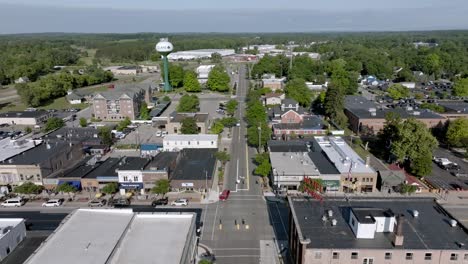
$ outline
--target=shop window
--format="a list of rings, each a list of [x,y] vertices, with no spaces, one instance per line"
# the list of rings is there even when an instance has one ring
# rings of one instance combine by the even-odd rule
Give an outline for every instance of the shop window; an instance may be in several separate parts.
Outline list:
[[[358,259],[358,252],[352,252],[351,255],[351,259]]]

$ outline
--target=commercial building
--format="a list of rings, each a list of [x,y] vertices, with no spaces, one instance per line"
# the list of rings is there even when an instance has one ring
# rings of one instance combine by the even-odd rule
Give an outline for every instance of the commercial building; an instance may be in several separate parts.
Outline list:
[[[23,125],[27,125],[31,126],[38,125],[46,121],[54,115],[50,112],[44,111],[20,111],[1,113],[0,116],[0,124]]]
[[[143,72],[143,70],[141,66],[111,66],[113,67],[108,67],[104,69],[111,72],[115,75],[137,75]]]
[[[186,135],[168,134],[163,140],[163,151],[178,151],[184,149],[218,149],[218,135],[210,134],[200,134]]]
[[[29,258],[25,263],[30,264],[61,264],[66,263],[70,264],[91,263],[137,263],[141,264],[152,263],[168,263],[181,264],[194,263],[197,252],[196,221],[196,215],[192,213],[135,213],[128,209],[78,209],[69,215],[56,230]]]
[[[9,138],[5,138],[0,140],[0,162],[2,162],[9,159],[10,158],[28,150],[33,148],[42,143],[42,140],[35,140],[25,139],[13,140]]]
[[[468,102],[464,101],[439,101],[437,104],[443,107],[445,111],[444,112],[439,114],[450,120],[452,120],[463,117],[464,118],[468,118]]]
[[[25,223],[24,219],[20,218],[0,218],[0,261],[7,257],[26,237],[26,230]]]
[[[150,84],[126,84],[124,85],[116,85],[114,89],[102,92],[98,92],[93,99],[93,113],[95,118],[107,121],[120,121],[128,117],[132,120],[138,118],[140,107],[142,102],[150,103],[151,97],[152,89]]]
[[[321,179],[324,192],[336,191],[345,192],[374,192],[376,189],[377,175],[375,171],[364,161],[339,137],[317,137],[309,141],[296,140],[284,141],[268,141],[270,159],[272,167],[272,181],[276,188],[282,191],[289,190],[297,190],[305,178],[314,179]]]
[[[338,199],[328,198],[322,202],[308,198],[295,198],[289,197],[289,248],[294,264],[315,264],[330,263],[335,264],[410,263],[465,263],[468,258],[468,235],[466,229],[462,227],[438,204],[432,199],[415,198],[393,199],[372,198],[348,199]]]
[[[204,59],[210,59],[213,53],[217,53],[221,55],[222,57],[234,55],[236,50],[232,49],[200,49],[198,50],[194,50],[182,51],[174,52],[168,55],[168,59],[173,61],[182,60],[189,60]]]
[[[198,128],[198,132],[202,134],[207,134],[209,131],[209,113],[182,113],[172,112],[167,118],[163,118],[153,119],[153,121],[158,127],[163,128],[170,134],[177,134],[181,133],[182,121],[186,118],[194,118],[196,122]]]
[[[273,91],[279,90],[283,90],[285,85],[286,79],[286,77],[277,78],[274,74],[264,74],[266,75],[262,76],[262,83],[263,87],[268,88],[269,88]]]
[[[171,189],[177,191],[187,190],[204,191],[211,188],[216,166],[216,156],[215,158],[216,149],[182,149],[179,154],[176,161],[176,166],[173,173],[170,175]]]
[[[345,101],[345,113],[348,118],[351,130],[356,133],[361,134],[374,134],[384,128],[386,115],[390,112],[399,115],[402,119],[406,119],[412,117],[425,124],[429,128],[445,123],[447,119],[439,114],[426,109],[418,109],[416,110],[410,107],[406,108],[387,108],[372,101],[370,101],[361,96],[346,96]]]
[[[62,140],[55,140],[53,141],[47,141],[37,145],[37,146],[7,159],[0,163],[0,185],[20,185],[28,181],[39,185],[43,185],[43,179],[54,173],[58,173],[62,170],[72,166],[83,157],[83,152],[80,144],[76,144]]]
[[[204,84],[207,82],[209,74],[211,71],[215,66],[216,65],[201,65],[196,68],[197,78],[200,84]]]
[[[176,165],[176,161],[179,153],[175,152],[161,152],[153,158],[151,160],[145,167],[142,172],[143,180],[143,185],[145,193],[150,193],[155,184],[158,180],[165,179],[169,179],[175,169]]]

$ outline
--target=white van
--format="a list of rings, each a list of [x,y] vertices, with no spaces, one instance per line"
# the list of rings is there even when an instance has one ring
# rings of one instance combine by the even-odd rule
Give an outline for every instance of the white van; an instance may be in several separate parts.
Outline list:
[[[25,201],[20,197],[18,197],[14,198],[8,199],[2,203],[1,204],[2,207],[19,207],[24,205]]]

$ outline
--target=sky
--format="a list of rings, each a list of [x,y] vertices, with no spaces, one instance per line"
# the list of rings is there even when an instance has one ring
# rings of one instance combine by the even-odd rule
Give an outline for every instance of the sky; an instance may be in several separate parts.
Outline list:
[[[468,0],[234,0],[101,0],[0,0],[0,34],[54,32],[114,33],[153,32],[316,32],[339,31],[397,31],[420,30],[468,29]]]

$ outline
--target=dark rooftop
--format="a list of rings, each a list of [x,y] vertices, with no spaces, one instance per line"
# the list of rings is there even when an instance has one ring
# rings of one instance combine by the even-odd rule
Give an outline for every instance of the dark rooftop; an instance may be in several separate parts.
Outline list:
[[[149,170],[154,168],[159,170],[162,169],[166,169],[171,166],[172,163],[176,161],[178,154],[178,152],[161,152],[154,157],[151,162],[150,162],[146,165],[145,170]]]
[[[308,152],[308,149],[306,144],[304,141],[298,140],[283,141],[279,140],[270,140],[269,142],[268,140],[268,145],[270,152]]]
[[[396,215],[389,209],[373,208],[361,208],[353,207],[351,209],[354,215],[360,224],[361,223],[372,223],[376,222],[375,218],[373,217],[392,217]]]
[[[94,157],[87,157],[78,163],[78,164],[62,173],[61,175],[57,175],[54,177],[63,178],[82,178],[95,169],[101,165],[101,163],[99,162],[90,162],[91,159],[94,159]]]
[[[208,113],[180,113],[174,112],[170,114],[170,122],[181,122],[183,119],[188,118],[193,118],[198,122],[205,122],[208,118]]]
[[[319,170],[320,174],[333,174],[337,175],[341,173],[337,170],[337,169],[333,163],[315,140],[312,140],[309,142],[310,146],[310,151],[308,154],[310,158],[317,168]]]
[[[99,140],[98,135],[98,130],[94,128],[89,127],[85,128],[77,128],[63,127],[50,133],[44,136],[44,139],[54,140],[55,139],[65,139],[75,141],[80,141],[80,142],[92,139],[95,140]]]
[[[102,176],[118,176],[117,170],[140,170],[144,168],[148,164],[150,160],[146,158],[134,157],[125,157],[121,158],[109,158],[103,162],[96,168],[89,173],[83,178],[96,178]]]
[[[183,149],[179,154],[180,156],[177,162],[175,170],[171,177],[171,180],[205,180],[206,178],[211,181],[215,167],[216,159],[215,154],[217,150],[215,149]]]
[[[468,232],[460,226],[451,227],[449,223],[451,218],[443,208],[432,199],[416,198],[405,197],[404,199],[361,198],[363,199],[354,198],[348,201],[341,199],[327,199],[323,204],[319,201],[305,198],[289,198],[289,204],[295,221],[304,239],[311,239],[308,248],[331,248],[338,249],[342,248],[369,249],[393,249],[392,233],[375,233],[374,239],[357,239],[348,223],[351,208],[355,211],[360,211],[364,217],[369,214],[382,214],[390,211],[397,215],[404,215],[403,229],[404,241],[402,246],[396,248],[411,249],[451,249],[455,250],[468,249]],[[333,218],[337,220],[337,225],[333,227],[328,219],[325,223],[322,219],[325,210],[333,210]],[[411,213],[414,209],[420,213],[416,219]]]
[[[43,162],[50,159],[54,159],[55,156],[71,149],[72,147],[69,142],[61,141],[56,141],[51,143],[42,143],[36,147],[30,149],[9,159],[4,161],[4,164],[19,165],[31,165],[35,164],[38,165]],[[79,157],[73,157],[76,158],[81,158]]]
[[[9,118],[15,118],[13,117],[22,118],[34,118],[49,114],[51,114],[46,111],[42,111],[38,110],[39,111],[11,111],[13,112],[0,113],[0,118],[8,117]]]
[[[444,107],[447,113],[453,113],[468,114],[468,102],[462,101],[441,101],[443,102],[438,102],[438,104]]]

